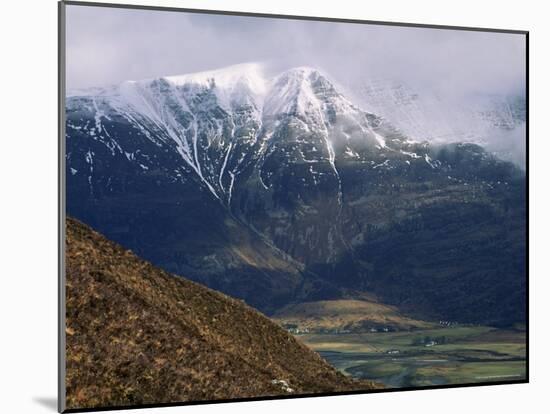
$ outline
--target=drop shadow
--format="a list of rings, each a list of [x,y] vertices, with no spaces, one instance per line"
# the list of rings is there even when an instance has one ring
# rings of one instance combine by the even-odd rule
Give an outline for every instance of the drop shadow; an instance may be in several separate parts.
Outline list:
[[[38,404],[54,412],[57,412],[57,398],[53,397],[33,397],[33,401]]]

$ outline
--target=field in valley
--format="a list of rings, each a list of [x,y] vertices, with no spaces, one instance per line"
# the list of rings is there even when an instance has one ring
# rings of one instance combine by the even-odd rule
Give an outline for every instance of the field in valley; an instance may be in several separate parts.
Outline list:
[[[524,379],[526,374],[526,341],[525,331],[521,329],[506,330],[480,326],[452,326],[409,331],[387,332],[312,334],[297,335],[299,339],[318,352],[335,367],[347,375],[358,378],[374,380],[390,388],[519,380]]]

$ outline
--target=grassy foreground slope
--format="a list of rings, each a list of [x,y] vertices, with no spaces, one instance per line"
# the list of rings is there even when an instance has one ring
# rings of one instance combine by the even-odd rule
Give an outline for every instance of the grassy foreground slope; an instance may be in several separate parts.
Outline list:
[[[339,373],[324,360],[266,317],[239,301],[185,279],[173,276],[153,266],[79,222],[69,218],[67,222],[66,277],[66,372],[67,408],[79,408],[221,399],[369,389],[376,386],[368,381],[355,381]]]

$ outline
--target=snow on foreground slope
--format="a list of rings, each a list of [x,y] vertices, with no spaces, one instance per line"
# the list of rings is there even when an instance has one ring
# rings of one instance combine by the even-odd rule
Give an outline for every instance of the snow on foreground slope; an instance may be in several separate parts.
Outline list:
[[[358,158],[365,152],[387,150],[386,134],[396,132],[383,123],[382,119],[361,110],[346,99],[322,73],[315,69],[304,67],[291,69],[273,77],[266,76],[262,66],[254,63],[233,66],[219,70],[137,81],[127,81],[115,86],[69,92],[67,102],[67,136],[86,134],[105,144],[113,154],[117,153],[137,160],[143,170],[154,168],[154,161],[145,154],[129,150],[132,144],[127,137],[143,136],[157,146],[176,151],[182,162],[181,166],[172,172],[177,180],[187,172],[192,172],[214,197],[230,204],[235,181],[243,171],[255,164],[259,164],[259,182],[267,189],[270,176],[262,173],[262,164],[269,161],[269,157],[282,151],[290,162],[309,163],[313,182],[320,182],[322,174],[314,163],[331,165],[329,175],[339,176],[334,161],[339,158]],[[93,153],[87,155],[90,176],[93,172]],[[72,169],[71,174],[79,174],[78,169]]]

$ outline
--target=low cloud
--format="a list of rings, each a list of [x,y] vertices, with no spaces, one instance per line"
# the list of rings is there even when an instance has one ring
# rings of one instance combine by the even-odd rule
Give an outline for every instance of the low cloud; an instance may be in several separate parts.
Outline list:
[[[525,96],[525,40],[523,35],[375,25],[353,24],[196,14],[173,12],[135,10],[69,5],[67,9],[67,84],[69,89],[118,83],[128,79],[139,79],[207,70],[244,62],[257,61],[267,63],[274,71],[302,65],[319,67],[353,96],[355,90],[367,80],[381,78],[404,83],[414,90],[436,95],[448,105],[468,106],[468,101],[480,95]],[[506,138],[519,154],[525,151],[525,136],[518,132],[516,137]]]

